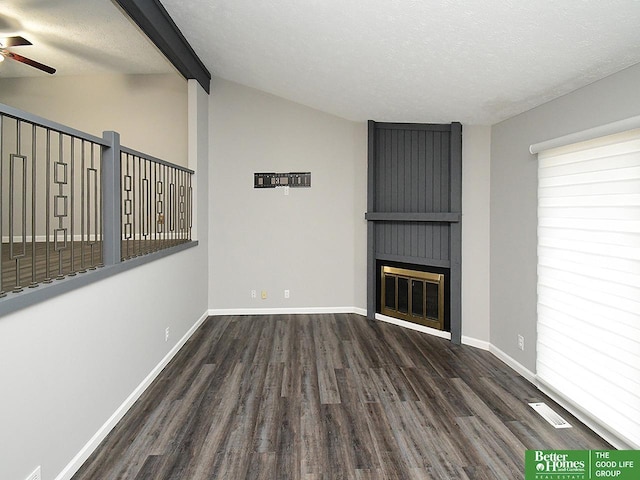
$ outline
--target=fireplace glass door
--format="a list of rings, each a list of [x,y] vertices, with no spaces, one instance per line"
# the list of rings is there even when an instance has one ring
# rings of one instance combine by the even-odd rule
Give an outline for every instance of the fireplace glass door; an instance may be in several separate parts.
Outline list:
[[[412,270],[383,266],[381,273],[381,313],[386,315],[442,330],[444,326],[444,275]]]

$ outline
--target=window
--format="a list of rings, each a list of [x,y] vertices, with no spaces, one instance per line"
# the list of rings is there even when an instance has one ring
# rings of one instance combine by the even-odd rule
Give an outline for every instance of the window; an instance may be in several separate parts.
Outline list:
[[[639,448],[640,444],[640,129],[543,151],[538,156],[538,306],[537,375],[542,384],[551,388],[598,422],[631,448]]]

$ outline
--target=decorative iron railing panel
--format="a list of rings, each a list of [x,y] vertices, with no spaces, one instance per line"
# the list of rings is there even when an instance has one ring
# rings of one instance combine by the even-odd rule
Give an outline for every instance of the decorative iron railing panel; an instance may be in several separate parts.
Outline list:
[[[191,183],[192,171],[163,161],[122,146],[121,150],[122,226],[123,236],[121,258],[125,260],[190,241],[192,228],[192,187]]]
[[[192,241],[192,171],[125,147],[120,147],[118,133],[107,132],[100,138],[41,118],[0,103],[0,297],[20,292],[108,265]]]
[[[2,241],[0,245],[0,297],[9,292],[21,292],[27,287],[34,288],[42,284],[102,266],[102,212],[101,163],[102,139],[55,124],[35,121],[15,115],[7,108],[0,111],[0,237]]]

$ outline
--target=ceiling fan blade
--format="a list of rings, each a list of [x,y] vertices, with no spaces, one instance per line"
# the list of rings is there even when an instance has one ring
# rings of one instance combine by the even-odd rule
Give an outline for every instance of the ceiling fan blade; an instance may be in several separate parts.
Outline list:
[[[4,56],[33,67],[50,74],[54,74],[56,71],[56,69],[23,56],[16,54],[12,52],[5,51]]]
[[[32,45],[32,43],[26,39],[20,36],[14,36],[8,37],[0,38],[0,45],[6,48],[7,47],[21,46],[28,45]]]

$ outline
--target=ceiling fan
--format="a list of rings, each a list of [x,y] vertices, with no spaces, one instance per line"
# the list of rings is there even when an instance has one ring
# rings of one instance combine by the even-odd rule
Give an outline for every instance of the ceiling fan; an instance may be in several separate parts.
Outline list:
[[[11,47],[32,45],[31,42],[20,36],[12,36],[10,37],[0,38],[0,61],[4,60],[5,57],[33,67],[50,74],[55,74],[56,69],[31,59],[12,52],[7,49]]]

